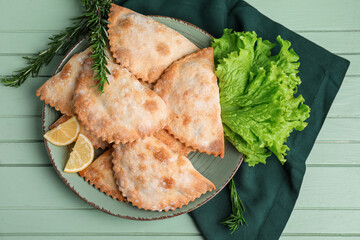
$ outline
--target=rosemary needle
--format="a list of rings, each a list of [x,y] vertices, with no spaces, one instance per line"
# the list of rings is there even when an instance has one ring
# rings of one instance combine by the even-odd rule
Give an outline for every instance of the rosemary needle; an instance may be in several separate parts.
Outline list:
[[[230,191],[230,195],[232,206],[232,213],[226,218],[222,221],[222,224],[227,225],[229,228],[232,234],[237,230],[240,225],[247,225],[246,220],[245,222],[244,215],[245,209],[243,204],[237,192],[234,180],[232,179],[229,184]]]

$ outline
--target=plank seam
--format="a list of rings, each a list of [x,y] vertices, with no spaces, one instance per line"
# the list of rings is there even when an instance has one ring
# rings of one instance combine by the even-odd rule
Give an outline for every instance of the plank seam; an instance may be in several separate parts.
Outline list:
[[[31,53],[1,53],[0,51],[0,56],[10,57],[14,57],[19,56],[17,57],[30,56],[35,56],[39,54],[33,52]],[[356,56],[360,55],[360,52],[332,52],[337,55],[348,56]],[[62,57],[65,55],[61,55],[57,54],[53,57]]]
[[[359,144],[360,142],[360,140],[318,140],[314,143],[317,144],[353,144]],[[0,144],[5,143],[30,143],[43,142],[43,139],[33,139],[31,140],[0,140]]]
[[[315,210],[320,211],[324,210],[329,211],[329,210],[334,211],[359,211],[360,209],[360,207],[295,207],[294,210],[301,211],[313,211]]]
[[[360,29],[346,29],[342,30],[344,29],[339,30],[341,29],[328,30],[324,29],[324,30],[319,29],[317,30],[292,30],[298,33],[334,33],[332,32],[341,33],[358,32],[360,32]]]
[[[186,237],[193,236],[201,236],[201,234],[199,233],[181,233],[171,232],[167,233],[155,232],[145,232],[125,233],[103,233],[105,232],[97,233],[69,233],[59,232],[57,233],[0,233],[0,236],[182,236]]]
[[[34,207],[27,206],[21,207],[23,206],[9,206],[3,207],[5,206],[0,206],[0,211],[16,211],[20,210],[25,211],[30,211],[37,210],[42,211],[40,210],[49,211],[68,211],[66,210],[75,211],[84,210],[88,211],[89,210],[93,211],[97,211],[97,209],[93,207],[89,206],[90,207],[75,207],[71,208],[57,207],[44,207],[32,206]]]
[[[359,144],[360,142],[360,140],[318,140],[314,143],[317,144]],[[34,139],[32,140],[0,140],[0,144],[11,143],[36,143],[43,142],[43,139]]]
[[[324,237],[340,237],[338,236],[345,237],[356,237],[360,236],[360,233],[282,233],[282,236],[301,236],[306,237],[308,236],[315,237],[319,236]]]
[[[97,211],[97,209],[93,207],[89,206],[90,207],[53,207],[49,206],[45,207],[33,206],[0,206],[0,211],[19,211],[17,210],[30,211],[36,210],[43,211],[89,211],[87,210],[93,211]],[[294,210],[299,211],[360,211],[360,207],[295,207]]]
[[[336,143],[347,144],[356,143],[360,143],[360,140],[316,140],[315,144],[316,142],[316,144],[319,143]]]
[[[43,139],[35,139],[33,140],[0,140],[0,144],[5,143],[36,143],[43,142]]]
[[[360,167],[360,162],[359,164],[357,163],[338,163],[330,164],[332,163],[328,164],[324,163],[325,164],[313,164],[311,163],[307,164],[306,162],[306,167],[310,168],[325,167]]]
[[[40,118],[43,116],[40,114],[36,114],[38,115],[0,115],[0,118]]]
[[[3,168],[8,167],[52,167],[52,164],[1,164],[0,162],[0,167],[5,167]]]
[[[331,168],[335,167],[340,168],[340,167],[344,168],[353,167],[360,167],[360,163],[338,163],[330,164],[325,163],[323,164],[318,164],[306,163],[306,167],[311,168],[320,168],[318,167],[327,168]],[[0,163],[0,167],[4,168],[8,168],[29,167],[29,168],[34,167],[52,167],[52,164],[43,164],[37,163],[25,164],[21,163],[17,164],[4,164]]]
[[[38,74],[40,75],[36,76],[36,78],[49,78],[53,76],[51,75],[44,75]],[[0,75],[0,78],[7,78],[12,77],[12,75]],[[360,74],[359,75],[360,77]]]
[[[35,53],[0,53],[0,56],[12,56],[10,57],[16,56],[20,57],[27,56],[35,56],[39,54]],[[53,57],[64,57],[64,55],[61,55],[57,54]]]
[[[326,119],[342,118],[345,119],[356,119],[360,117],[354,116],[346,116],[342,117],[332,116],[327,116]]]
[[[42,29],[44,30],[36,29],[16,29],[18,30],[10,29],[0,29],[0,33],[45,33],[56,34],[65,29]],[[311,30],[301,29],[291,29],[294,31],[298,33],[330,33],[334,32],[343,33],[356,32],[360,32],[360,29],[315,29]]]

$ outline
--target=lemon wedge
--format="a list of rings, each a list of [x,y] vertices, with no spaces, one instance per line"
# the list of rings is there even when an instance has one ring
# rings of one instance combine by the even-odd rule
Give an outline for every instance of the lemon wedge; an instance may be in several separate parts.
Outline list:
[[[70,144],[76,140],[79,134],[80,130],[80,125],[75,116],[61,124],[55,128],[47,132],[44,136],[45,139],[51,143],[58,146],[65,146]]]
[[[94,148],[92,144],[88,138],[82,134],[80,133],[78,138],[67,162],[65,167],[64,172],[70,173],[77,172],[83,170],[90,165],[93,160],[94,156]]]

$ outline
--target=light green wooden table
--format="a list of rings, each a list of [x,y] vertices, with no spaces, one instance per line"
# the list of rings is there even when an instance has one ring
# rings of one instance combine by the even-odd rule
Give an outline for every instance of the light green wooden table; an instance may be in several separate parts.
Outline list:
[[[307,170],[298,201],[281,238],[283,240],[351,240],[360,239],[360,0],[248,0],[251,4],[270,17],[333,52],[350,60],[351,65],[343,84],[336,98],[307,163]],[[32,239],[36,240],[75,239],[127,239],[131,240],[156,239],[163,240],[168,239],[195,240],[202,239],[190,216],[184,215],[166,220],[150,222],[137,222],[114,217],[94,209],[76,196],[60,179],[51,165],[42,140],[41,117],[42,103],[35,96],[35,91],[53,72],[60,56],[41,72],[41,76],[34,79],[30,79],[19,89],[6,88],[0,84],[0,239]],[[32,54],[46,47],[47,37],[71,24],[69,19],[79,15],[81,8],[79,0],[0,0],[0,75],[9,75],[25,63],[20,56]]]

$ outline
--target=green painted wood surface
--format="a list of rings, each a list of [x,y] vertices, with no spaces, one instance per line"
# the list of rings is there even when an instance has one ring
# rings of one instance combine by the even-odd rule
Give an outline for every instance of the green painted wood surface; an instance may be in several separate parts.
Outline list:
[[[275,1],[259,0],[249,0],[249,2],[271,18],[294,30],[331,51],[350,60],[351,65],[343,84],[336,98],[314,147],[307,161],[307,169],[300,195],[292,215],[280,240],[351,240],[360,239],[360,80],[360,0],[301,0],[279,0]],[[0,239],[8,240],[19,239],[39,240],[76,239],[127,239],[132,240],[155,239],[164,239],[197,240],[202,238],[189,216],[185,215],[166,220],[151,222],[139,222],[116,218],[94,209],[81,200],[69,189],[65,186],[52,167],[42,141],[41,114],[42,103],[34,95],[35,91],[53,72],[62,56],[58,56],[41,73],[39,77],[28,80],[25,85],[17,89],[6,88],[0,85]],[[48,37],[70,24],[69,19],[78,15],[81,9],[79,0],[0,0],[0,76],[9,75],[24,64],[21,55],[32,55],[46,46]]]
[[[79,208],[88,209],[93,209],[80,199],[69,189],[63,183],[57,176],[54,169],[50,166],[40,166],[32,167],[19,165],[15,167],[0,168],[0,189],[6,189],[8,185],[13,186],[7,190],[7,194],[0,198],[0,209],[15,209],[19,208],[24,209],[75,209]],[[336,167],[323,166],[321,167],[309,167],[306,174],[302,189],[302,193],[299,198],[295,208],[300,210],[307,209],[325,208],[360,209],[360,201],[358,201],[358,195],[354,194],[354,184],[360,182],[360,168],[351,166],[343,167]],[[44,189],[53,189],[57,189],[53,191],[44,191]],[[24,181],[24,179],[31,179],[31,181]],[[331,191],[328,190],[331,185]]]

